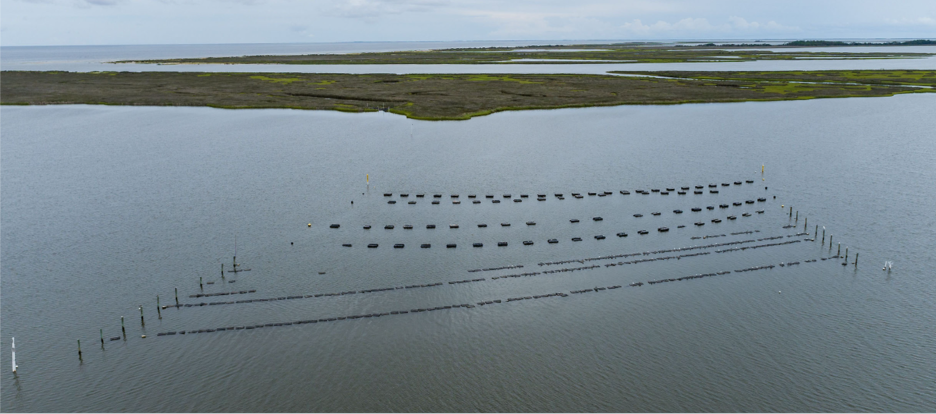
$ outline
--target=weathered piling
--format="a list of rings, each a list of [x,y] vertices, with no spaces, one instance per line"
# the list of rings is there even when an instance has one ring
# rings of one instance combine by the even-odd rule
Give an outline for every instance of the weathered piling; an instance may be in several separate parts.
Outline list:
[[[161,317],[161,313],[160,304],[159,295],[156,296],[157,302],[157,307],[158,319],[162,319]]]
[[[804,217],[804,230],[805,232],[808,227],[808,217]]]
[[[822,244],[822,246],[824,246],[825,236],[826,231],[824,227],[823,229]]]
[[[856,269],[857,268],[858,258],[859,253],[856,253],[854,265]]]
[[[143,312],[143,308],[142,305],[139,305],[139,308],[141,316],[141,325],[145,326],[144,316]]]
[[[77,340],[78,346],[78,354],[80,361],[82,358],[82,353],[80,344],[80,340]]]
[[[838,248],[836,256],[840,256],[841,248],[841,243],[838,243]]]
[[[125,317],[121,316],[121,326],[122,332],[124,337],[126,337],[125,327],[124,322],[124,318]]]
[[[789,211],[789,217],[791,217],[791,219],[793,215],[792,206],[790,206]]]
[[[175,291],[175,301],[177,306],[179,305],[178,294],[178,289],[176,286]]]
[[[814,239],[817,238],[818,234],[818,225],[816,225],[815,228]]]
[[[103,329],[100,329],[100,338],[102,351],[104,348],[104,342],[103,333]]]

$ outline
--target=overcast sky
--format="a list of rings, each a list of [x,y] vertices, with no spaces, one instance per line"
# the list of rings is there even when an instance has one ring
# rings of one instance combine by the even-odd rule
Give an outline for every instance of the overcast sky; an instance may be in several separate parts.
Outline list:
[[[464,0],[33,0],[0,0],[0,42],[3,46],[128,44],[327,42],[366,41],[529,40],[577,39],[764,39],[817,38],[936,38],[936,0],[865,1],[861,0],[795,0],[777,1],[727,0]]]

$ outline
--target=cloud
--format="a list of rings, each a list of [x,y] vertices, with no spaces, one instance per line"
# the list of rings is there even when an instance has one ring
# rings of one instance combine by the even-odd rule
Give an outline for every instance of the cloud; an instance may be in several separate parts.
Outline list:
[[[468,10],[461,13],[465,15],[477,17],[498,27],[492,34],[496,36],[505,36],[542,35],[546,34],[567,33],[575,29],[571,25],[563,21],[562,15],[553,13],[521,12],[479,11]]]
[[[912,18],[890,19],[885,20],[888,24],[902,26],[936,26],[936,19],[929,17],[925,17]]]
[[[333,3],[326,13],[332,16],[348,18],[372,20],[385,15],[391,15],[412,12],[428,12],[450,4],[448,0],[341,0]]]
[[[726,23],[718,24],[712,24],[705,18],[685,18],[674,23],[670,23],[661,20],[651,24],[645,24],[638,18],[619,26],[626,33],[640,37],[683,37],[739,35],[749,35],[771,33],[792,33],[800,31],[799,27],[782,25],[773,21],[762,23],[747,20],[736,16],[731,16]]]

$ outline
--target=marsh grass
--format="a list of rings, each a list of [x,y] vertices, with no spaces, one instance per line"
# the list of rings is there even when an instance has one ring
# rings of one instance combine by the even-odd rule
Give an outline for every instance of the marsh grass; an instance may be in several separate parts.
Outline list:
[[[282,108],[355,112],[373,111],[382,108],[414,119],[435,120],[463,120],[500,111],[645,104],[667,104],[791,100],[823,98],[889,96],[900,93],[933,92],[932,88],[913,88],[908,85],[933,86],[936,82],[936,71],[720,72],[633,72],[631,76],[568,74],[431,74],[409,75],[373,74],[368,75],[284,73],[275,76],[250,73],[133,72],[87,73],[16,71],[3,71],[0,86],[0,103],[8,105],[87,104],[171,106],[203,106],[232,109],[251,108]]]

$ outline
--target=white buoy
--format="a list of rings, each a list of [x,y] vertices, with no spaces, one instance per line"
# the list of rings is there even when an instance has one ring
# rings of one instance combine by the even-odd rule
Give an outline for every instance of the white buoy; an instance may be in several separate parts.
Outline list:
[[[17,370],[17,366],[15,360],[15,338],[12,338],[12,369],[15,374]]]

